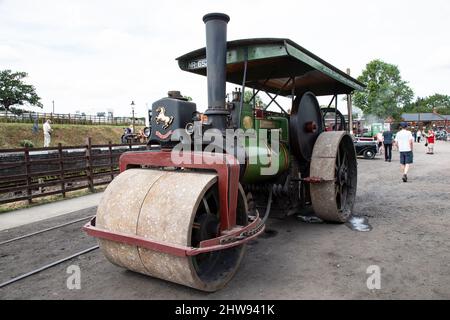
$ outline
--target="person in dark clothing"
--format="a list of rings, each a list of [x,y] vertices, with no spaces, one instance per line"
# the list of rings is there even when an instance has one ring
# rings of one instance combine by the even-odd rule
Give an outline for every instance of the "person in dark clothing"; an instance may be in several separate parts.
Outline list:
[[[391,162],[392,158],[392,148],[393,138],[393,134],[390,130],[388,131],[384,131],[383,134],[384,143],[385,155],[385,161],[387,162]]]

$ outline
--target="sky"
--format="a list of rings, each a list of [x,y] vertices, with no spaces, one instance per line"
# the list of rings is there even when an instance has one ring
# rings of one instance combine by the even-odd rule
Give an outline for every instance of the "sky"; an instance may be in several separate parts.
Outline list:
[[[349,67],[356,78],[370,60],[379,59],[398,66],[404,80],[408,81],[416,96],[427,96],[435,93],[450,94],[450,0],[379,0],[373,1],[351,0],[295,0],[260,1],[244,0],[166,0],[162,1],[144,0],[115,1],[111,0],[0,0],[0,69],[28,72],[27,82],[34,85],[44,105],[44,112],[52,112],[52,101],[55,101],[55,113],[66,113],[79,111],[91,114],[112,109],[116,116],[131,116],[131,101],[135,102],[137,116],[145,116],[147,105],[165,96],[169,90],[178,90],[194,99],[199,110],[205,110],[207,101],[206,78],[181,71],[174,58],[205,45],[205,28],[201,18],[208,12],[225,12],[232,18],[228,26],[228,40],[258,37],[289,38],[344,71]],[[330,97],[320,98],[321,104],[327,104]],[[339,100],[340,108],[345,106],[345,101]]]

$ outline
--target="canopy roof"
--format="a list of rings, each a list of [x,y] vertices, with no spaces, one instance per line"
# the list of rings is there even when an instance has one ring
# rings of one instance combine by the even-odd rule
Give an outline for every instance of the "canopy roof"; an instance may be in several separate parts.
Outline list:
[[[259,89],[284,96],[292,95],[293,89],[296,94],[311,91],[318,96],[340,94],[348,94],[355,90],[362,90],[366,87],[358,81],[320,58],[289,39],[269,38],[256,38],[231,41],[227,43],[227,82],[242,85],[246,54],[248,61],[246,87]],[[179,65],[182,70],[206,76],[206,48],[201,48],[177,58]]]
[[[403,113],[401,117],[405,121],[410,122],[431,121],[441,121],[450,120],[450,116],[446,115],[442,115],[435,113]]]

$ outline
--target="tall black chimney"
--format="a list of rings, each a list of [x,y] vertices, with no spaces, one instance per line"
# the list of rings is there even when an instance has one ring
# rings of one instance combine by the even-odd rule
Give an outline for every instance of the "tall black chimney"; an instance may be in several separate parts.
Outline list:
[[[208,108],[205,113],[208,117],[208,122],[215,128],[222,130],[227,129],[227,120],[229,112],[225,109],[226,83],[226,65],[227,43],[227,24],[231,18],[227,15],[222,13],[208,13],[203,18],[206,28],[206,48],[207,70],[208,100]]]

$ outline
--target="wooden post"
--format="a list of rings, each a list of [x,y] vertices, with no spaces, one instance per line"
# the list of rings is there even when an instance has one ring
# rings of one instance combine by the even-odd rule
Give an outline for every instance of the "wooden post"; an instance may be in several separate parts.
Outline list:
[[[420,130],[422,131],[422,129],[420,127],[420,111],[418,114],[418,125]]]
[[[109,141],[109,147],[110,163],[111,180],[111,182],[114,178],[114,165],[113,160],[112,147],[112,143],[113,142]]]
[[[88,183],[89,188],[90,192],[94,192],[94,180],[93,176],[92,157],[92,146],[91,137],[87,137],[86,154],[86,163],[87,167],[86,172]]]
[[[31,166],[29,154],[29,149],[26,145],[24,153],[25,166],[26,166],[27,185],[27,189],[28,203],[31,204],[32,202],[32,191],[31,186],[32,182],[31,177]]]
[[[60,172],[61,188],[63,197],[65,198],[66,194],[65,189],[64,172],[63,153],[62,149],[62,145],[63,144],[59,143],[58,144],[59,160]]]
[[[348,118],[348,129],[350,134],[353,135],[353,123],[352,104],[352,96],[353,95],[349,94],[347,96],[347,100]],[[347,74],[350,75],[350,68],[347,68]]]

